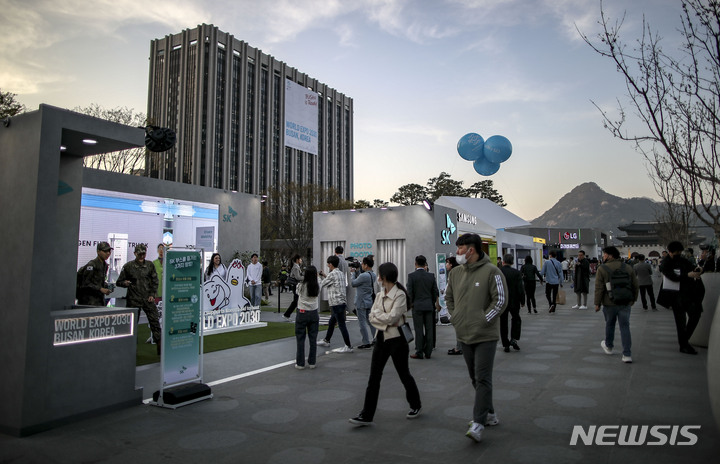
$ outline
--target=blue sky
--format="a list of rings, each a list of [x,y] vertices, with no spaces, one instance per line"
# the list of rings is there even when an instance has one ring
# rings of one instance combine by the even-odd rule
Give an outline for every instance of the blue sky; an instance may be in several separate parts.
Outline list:
[[[513,143],[513,155],[491,179],[508,204],[509,210],[529,221],[540,215],[574,187],[591,180],[610,193],[624,197],[657,198],[640,153],[608,134],[592,101],[611,111],[627,92],[611,61],[597,56],[581,39],[575,27],[592,36],[598,31],[600,0],[240,0],[226,1],[162,0],[149,2],[134,0],[0,0],[0,30],[5,31],[0,52],[0,89],[16,93],[18,100],[32,110],[42,103],[68,108],[96,103],[107,108],[123,106],[146,112],[149,41],[204,23],[213,24],[355,99],[355,199],[389,199],[402,184],[424,183],[444,170],[467,187],[483,178],[456,152],[457,139],[472,131],[486,138],[499,133]],[[676,46],[680,0],[604,0],[604,9],[613,18],[625,17],[622,37],[631,44],[640,34],[643,17],[664,37],[666,48]]]

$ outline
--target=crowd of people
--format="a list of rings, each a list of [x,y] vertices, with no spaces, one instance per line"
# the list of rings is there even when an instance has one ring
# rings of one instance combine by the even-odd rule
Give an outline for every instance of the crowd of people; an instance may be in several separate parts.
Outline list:
[[[282,317],[289,321],[295,311],[296,358],[295,369],[316,368],[318,346],[329,347],[336,327],[340,330],[343,345],[331,352],[352,353],[354,349],[373,351],[362,410],[348,421],[357,426],[372,425],[375,417],[384,368],[390,358],[404,388],[409,410],[406,415],[409,420],[419,416],[422,408],[420,392],[410,369],[410,359],[431,359],[434,353],[439,311],[446,310],[456,335],[456,344],[447,354],[463,355],[474,392],[473,416],[465,435],[479,443],[486,427],[500,423],[492,399],[492,374],[498,340],[505,352],[520,351],[522,321],[520,311],[527,304],[528,315],[539,313],[535,297],[537,281],[544,285],[549,314],[556,314],[559,294],[564,284],[570,282],[576,296],[575,310],[587,309],[591,278],[594,273],[594,305],[596,313],[602,310],[605,321],[605,333],[599,345],[606,354],[613,355],[615,347],[615,327],[619,326],[623,363],[632,363],[631,308],[640,296],[644,312],[662,306],[673,311],[680,353],[698,354],[689,341],[700,319],[705,291],[701,275],[719,268],[711,249],[703,249],[699,260],[678,241],[670,242],[657,267],[662,281],[656,299],[653,282],[656,276],[654,266],[640,253],[625,261],[615,246],[602,249],[602,259],[594,269],[584,251],[580,250],[576,259],[559,259],[555,251],[551,250],[539,271],[528,256],[518,271],[512,254],[506,254],[496,263],[484,252],[480,236],[466,233],[457,239],[455,256],[446,258],[445,308],[440,305],[441,292],[424,256],[414,257],[415,270],[407,275],[406,286],[400,283],[397,266],[389,262],[380,264],[376,274],[374,256],[366,256],[360,261],[345,259],[341,245],[325,261],[328,272],[311,265],[303,268],[303,259],[298,254],[292,258],[290,272],[284,265],[277,278],[278,292],[291,291],[294,298]],[[116,285],[127,288],[128,305],[141,308],[147,316],[159,354],[161,333],[157,307],[163,291],[159,287],[165,246],[158,245],[158,258],[152,262],[146,260],[147,248],[141,244],[135,247],[135,259],[123,265]],[[107,261],[113,249],[106,241],[97,244],[97,257],[78,269],[77,299],[80,305],[104,305],[106,296],[112,291],[107,282]],[[260,264],[258,255],[253,253],[246,274],[252,305],[259,305],[261,296],[269,297],[272,282],[267,261]],[[354,304],[361,343],[354,347],[347,327],[348,289],[356,288]],[[319,298],[324,289],[331,313],[326,334],[320,339]],[[219,254],[213,253],[203,279],[227,275],[227,270]],[[402,329],[410,314],[414,328],[414,353]]]

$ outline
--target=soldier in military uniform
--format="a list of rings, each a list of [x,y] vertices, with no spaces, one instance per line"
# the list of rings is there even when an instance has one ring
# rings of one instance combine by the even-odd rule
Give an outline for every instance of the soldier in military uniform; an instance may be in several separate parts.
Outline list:
[[[117,285],[123,287],[127,288],[127,307],[137,307],[143,310],[147,317],[151,328],[153,339],[157,345],[158,355],[160,352],[160,347],[161,331],[158,312],[155,302],[155,297],[159,283],[158,276],[153,263],[145,259],[147,251],[145,244],[140,244],[135,247],[134,252],[136,259],[127,263],[124,265],[118,278]]]
[[[90,261],[79,269],[77,275],[77,281],[76,296],[79,305],[105,306],[105,295],[111,294],[111,290],[106,282],[108,267],[107,261],[113,249],[108,242],[103,241],[97,244],[97,257]]]

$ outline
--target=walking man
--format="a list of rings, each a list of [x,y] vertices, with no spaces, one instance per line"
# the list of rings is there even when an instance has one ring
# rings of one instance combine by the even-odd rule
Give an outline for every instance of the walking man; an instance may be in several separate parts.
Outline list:
[[[637,276],[639,285],[639,289],[642,305],[644,310],[647,311],[648,309],[646,294],[648,295],[650,302],[651,310],[657,311],[653,287],[653,283],[652,278],[653,270],[651,265],[645,261],[645,256],[641,254],[638,257],[638,263],[634,265],[634,270]]]
[[[415,258],[416,270],[408,275],[407,284],[408,297],[412,305],[413,322],[415,333],[415,353],[409,356],[414,359],[430,359],[434,344],[433,329],[435,325],[435,303],[439,297],[439,292],[434,274],[426,271],[427,260],[422,254]]]
[[[557,295],[563,279],[562,266],[556,258],[556,253],[554,250],[549,252],[549,258],[543,265],[541,273],[546,282],[546,287],[545,291],[549,306],[549,312],[554,313],[556,309],[556,305]]]
[[[326,277],[324,273],[319,273],[323,279],[320,284],[320,292],[323,288],[327,288],[328,298],[331,311],[331,315],[328,325],[328,329],[325,338],[317,342],[318,345],[325,346],[330,346],[330,341],[334,331],[335,324],[337,323],[343,338],[345,345],[333,351],[341,353],[350,353],[353,351],[346,325],[346,275],[339,268],[339,259],[336,254],[327,258],[328,267],[330,271]]]
[[[513,268],[514,258],[513,254],[505,254],[503,257],[503,266],[501,270],[505,278],[507,285],[507,309],[502,313],[501,318],[500,330],[501,340],[505,352],[510,352],[510,345],[515,350],[519,352],[520,348],[517,342],[520,338],[521,334],[521,325],[520,308],[525,306],[525,295],[522,275],[521,272]],[[510,337],[508,340],[508,318],[511,317],[511,322]]]
[[[461,343],[463,355],[475,393],[472,422],[465,435],[477,442],[481,441],[485,425],[495,425],[499,423],[492,401],[492,374],[497,341],[499,337],[499,317],[507,306],[507,288],[505,279],[499,268],[493,264],[483,251],[481,238],[476,234],[465,234],[458,238],[456,256],[459,265],[450,274],[445,296],[447,304],[458,339]]]
[[[127,288],[127,307],[138,307],[145,312],[151,329],[153,341],[157,346],[157,353],[160,354],[161,348],[160,342],[161,338],[161,330],[158,311],[155,302],[155,297],[159,283],[158,277],[153,263],[146,260],[147,249],[144,244],[137,244],[134,251],[136,259],[126,263],[123,267],[118,278],[117,285]]]
[[[606,354],[611,355],[613,351],[616,322],[619,322],[622,345],[622,361],[626,363],[632,363],[631,350],[630,313],[632,304],[636,301],[639,289],[637,276],[631,266],[622,262],[618,249],[612,245],[603,249],[603,264],[598,268],[595,285],[595,312],[599,311],[602,306],[606,322],[605,337],[601,342],[601,346]]]

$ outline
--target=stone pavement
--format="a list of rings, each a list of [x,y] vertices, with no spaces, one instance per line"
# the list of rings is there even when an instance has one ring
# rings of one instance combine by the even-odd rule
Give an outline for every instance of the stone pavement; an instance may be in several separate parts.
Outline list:
[[[608,357],[599,346],[605,330],[602,314],[589,310],[571,310],[575,297],[566,286],[570,299],[555,315],[548,314],[541,288],[537,295],[541,313],[530,315],[522,309],[523,329],[519,352],[497,350],[494,375],[494,404],[501,424],[487,428],[479,445],[464,436],[472,412],[473,393],[462,357],[445,354],[455,343],[453,326],[437,326],[438,344],[432,360],[410,360],[410,367],[421,392],[423,408],[419,418],[407,421],[404,391],[390,362],[386,368],[374,427],[356,428],[346,421],[361,409],[369,368],[371,351],[326,354],[321,346],[317,370],[294,370],[295,340],[286,339],[204,355],[205,382],[212,385],[214,398],[175,410],[143,405],[99,416],[24,438],[0,435],[0,463],[185,463],[407,463],[622,463],[717,462],[720,451],[720,435],[712,417],[707,393],[706,349],[694,356],[679,353],[671,311],[644,312],[638,302],[632,311],[633,364],[622,364],[619,353]],[[585,427],[614,425],[679,426],[698,425],[696,445],[629,446],[569,445],[575,425]],[[144,386],[146,399],[157,389],[158,365],[138,369],[137,383]],[[349,323],[353,344],[360,342],[356,322]],[[281,321],[278,313],[262,312],[265,320]],[[340,334],[335,333],[331,348],[342,346]],[[661,432],[670,439],[673,430],[670,426]],[[616,330],[616,353],[621,344]],[[684,435],[677,435],[677,442],[686,442]]]

